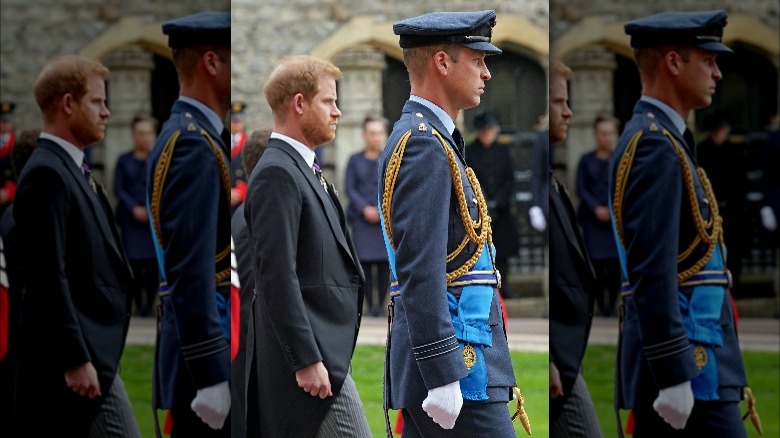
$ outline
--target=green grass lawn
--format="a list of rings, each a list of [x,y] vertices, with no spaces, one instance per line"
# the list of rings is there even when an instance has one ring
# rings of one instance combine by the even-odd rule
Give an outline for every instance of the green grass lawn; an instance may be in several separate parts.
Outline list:
[[[743,352],[743,356],[748,377],[748,381],[757,400],[756,407],[762,421],[765,437],[780,437],[780,427],[778,415],[780,411],[780,353]],[[583,373],[592,397],[596,406],[597,414],[605,437],[612,437],[617,436],[613,405],[615,347],[590,346],[587,350],[583,368]],[[746,420],[748,437],[759,437],[749,420]],[[624,427],[627,416],[626,412],[622,412],[622,419]],[[741,412],[746,412],[746,407],[744,401],[740,407]]]
[[[547,365],[548,357],[547,353],[529,353],[513,352],[512,357],[514,368],[517,374],[517,380],[525,399],[525,407],[533,428],[533,437],[548,437],[548,369]],[[153,419],[151,411],[151,383],[153,350],[151,346],[128,346],[125,350],[122,361],[122,376],[128,391],[143,437],[154,437]],[[384,417],[382,411],[382,382],[384,354],[384,347],[357,347],[353,359],[353,375],[364,405],[372,432],[375,437],[384,437]],[[515,425],[518,436],[527,436],[518,421]],[[395,424],[396,411],[391,411],[391,425]]]

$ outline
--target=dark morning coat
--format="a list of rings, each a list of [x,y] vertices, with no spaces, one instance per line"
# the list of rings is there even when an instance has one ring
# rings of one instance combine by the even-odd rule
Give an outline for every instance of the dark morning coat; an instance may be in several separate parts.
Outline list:
[[[334,396],[338,394],[348,372],[361,318],[363,274],[345,224],[344,214],[331,186],[330,195],[326,192],[312,170],[294,148],[282,140],[273,138],[251,175],[245,209],[245,217],[248,224],[257,297],[256,343],[260,391],[260,437],[314,437],[334,397],[323,400],[304,392],[297,384],[294,372],[322,360],[329,375]]]
[[[190,402],[198,390],[230,379],[229,345],[221,318],[225,311],[218,309],[217,292],[226,300],[229,295],[230,255],[230,224],[228,150],[221,135],[197,107],[177,99],[149,157],[149,189],[150,218],[164,257],[168,293],[161,292],[163,318],[157,348],[159,359],[158,386],[163,408]]]
[[[618,367],[616,395],[620,407],[632,408],[640,397],[646,406],[657,396],[658,390],[690,380],[698,375],[692,348],[684,330],[678,299],[677,274],[690,267],[693,262],[700,259],[706,250],[706,244],[698,245],[686,262],[678,264],[677,259],[690,245],[696,234],[687,193],[684,189],[681,165],[672,143],[663,133],[667,129],[684,150],[688,164],[696,166],[695,144],[692,136],[683,137],[667,116],[654,104],[639,100],[612,156],[610,175],[610,195],[614,202],[616,170],[631,138],[642,131],[627,179],[622,206],[622,228],[628,278],[624,278],[632,288],[632,294],[624,298],[624,311]],[[719,375],[718,390],[722,401],[738,401],[746,381],[735,326],[730,294],[726,293],[723,299],[720,322],[723,333],[723,347],[715,349]],[[700,179],[694,175],[694,184],[700,210],[704,218],[710,218],[710,210],[706,202]],[[683,288],[683,293],[690,293],[690,288]],[[656,358],[649,361],[647,354]]]
[[[65,150],[51,140],[41,139],[21,174],[14,209],[17,237],[25,245],[19,245],[23,281],[21,359],[19,371],[17,407],[20,421],[42,436],[78,436],[84,432],[101,399],[90,401],[67,388],[63,376],[66,371],[90,361],[97,371],[102,394],[107,394],[117,372],[126,337],[130,316],[130,296],[128,287],[132,274],[118,235],[110,206],[100,186],[94,192],[82,171]],[[41,413],[46,413],[45,421],[41,421]]]
[[[447,347],[455,337],[447,301],[445,274],[459,267],[476,249],[476,244],[468,243],[465,251],[448,264],[446,256],[457,248],[465,234],[454,191],[450,167],[441,143],[432,134],[434,129],[444,137],[448,146],[462,156],[453,139],[433,112],[423,105],[407,100],[400,119],[396,123],[380,158],[380,186],[384,180],[389,158],[402,136],[411,130],[394,190],[390,219],[395,247],[396,269],[401,296],[395,298],[394,316],[390,338],[390,395],[390,407],[394,409],[421,405],[429,390],[460,380],[468,374],[459,348],[452,350]],[[497,290],[494,293],[488,322],[492,330],[492,348],[484,348],[484,354],[488,375],[487,392],[490,401],[509,401],[509,390],[515,383]],[[478,213],[473,189],[465,176],[463,159],[457,158],[471,217],[476,218]],[[430,350],[428,346],[438,350],[415,358],[415,351]]]
[[[575,212],[566,188],[551,177],[549,226],[550,260],[550,318],[549,324],[550,336],[550,357],[560,373],[564,395],[570,394],[576,378],[580,370],[591,326],[593,311],[595,276],[585,245],[578,226]],[[551,409],[555,413],[563,399],[551,400]]]

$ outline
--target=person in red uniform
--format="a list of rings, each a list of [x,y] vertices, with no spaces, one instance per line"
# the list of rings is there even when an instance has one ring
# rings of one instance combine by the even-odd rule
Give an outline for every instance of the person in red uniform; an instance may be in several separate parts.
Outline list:
[[[11,152],[16,138],[13,125],[13,111],[15,107],[15,103],[8,101],[0,102],[0,173],[0,214],[1,215],[14,199],[16,188],[16,179],[11,164]]]
[[[231,171],[230,175],[231,181],[231,208],[234,209],[243,202],[246,196],[247,186],[247,177],[243,165],[242,152],[247,138],[247,134],[245,128],[245,112],[246,104],[240,101],[236,101],[231,104]]]

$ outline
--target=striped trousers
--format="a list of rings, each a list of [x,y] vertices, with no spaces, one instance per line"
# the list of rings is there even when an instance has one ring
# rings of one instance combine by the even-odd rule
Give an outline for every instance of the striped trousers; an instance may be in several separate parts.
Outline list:
[[[317,438],[362,438],[371,437],[371,433],[368,425],[366,416],[353,379],[350,374],[347,374],[345,381],[339,393],[336,397],[330,409],[323,420],[316,435]]]
[[[87,438],[140,438],[141,434],[136,420],[123,382],[119,375],[117,374],[96,415],[89,428]]]
[[[557,413],[551,413],[552,422],[551,427],[550,437],[555,438],[600,438],[604,436],[598,421],[594,404],[591,398],[582,374],[580,373],[577,377],[570,393],[566,395],[564,400]]]

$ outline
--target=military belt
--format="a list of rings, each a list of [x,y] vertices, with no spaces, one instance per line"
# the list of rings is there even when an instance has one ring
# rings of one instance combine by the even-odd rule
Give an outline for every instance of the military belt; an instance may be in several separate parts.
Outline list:
[[[452,280],[453,281],[447,283],[447,287],[462,287],[472,285],[483,285],[498,286],[498,278],[495,271],[481,270],[472,270],[463,275]],[[400,294],[400,287],[397,281],[393,281],[390,285],[391,298]]]
[[[703,270],[687,279],[678,285],[682,288],[704,285],[720,285],[726,287],[730,287],[732,284],[732,277],[730,271],[707,271]],[[633,294],[633,287],[627,282],[623,282],[621,288],[621,295],[625,297]]]

